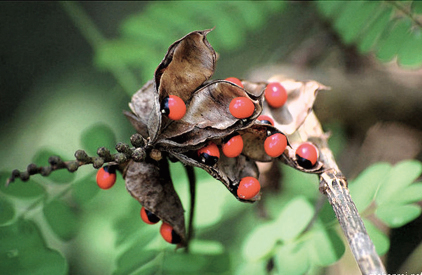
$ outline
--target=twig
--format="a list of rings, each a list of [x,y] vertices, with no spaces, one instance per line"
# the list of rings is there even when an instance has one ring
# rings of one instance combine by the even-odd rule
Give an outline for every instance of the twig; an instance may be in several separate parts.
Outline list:
[[[196,191],[196,178],[194,170],[192,166],[185,166],[189,182],[190,192],[190,206],[189,215],[188,228],[186,244],[187,242],[186,251],[187,253],[189,250],[189,242],[192,238],[194,234],[193,232],[194,230],[193,222],[195,209]]]
[[[326,196],[334,211],[345,236],[347,239],[352,252],[363,275],[376,274],[386,274],[385,268],[381,260],[376,252],[375,248],[365,228],[364,224],[352,199],[349,192],[347,180],[341,172],[327,143],[328,135],[324,133],[320,124],[314,113],[310,113],[305,122],[298,130],[301,139],[306,140],[311,140],[318,145],[320,152],[319,160],[323,163],[324,169],[319,173],[320,184],[319,188],[320,192]]]

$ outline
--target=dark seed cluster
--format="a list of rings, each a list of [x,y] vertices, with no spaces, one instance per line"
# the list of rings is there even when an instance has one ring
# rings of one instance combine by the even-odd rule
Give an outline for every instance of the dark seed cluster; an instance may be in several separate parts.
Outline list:
[[[118,153],[111,154],[109,149],[104,147],[98,148],[97,153],[98,156],[90,156],[83,150],[77,150],[74,155],[76,160],[64,161],[58,156],[51,156],[48,160],[49,166],[37,166],[36,164],[32,163],[28,165],[25,171],[21,171],[17,169],[13,170],[11,176],[6,182],[6,186],[18,178],[23,181],[29,180],[30,176],[37,174],[44,176],[48,176],[53,171],[61,169],[66,169],[70,172],[76,172],[80,166],[92,164],[94,168],[99,169],[106,163],[112,162],[116,164],[122,164],[131,159],[137,162],[140,162],[144,160],[146,156],[145,147],[144,149],[145,142],[143,138],[139,133],[132,135],[130,139],[133,147],[122,142],[118,143],[115,148]]]

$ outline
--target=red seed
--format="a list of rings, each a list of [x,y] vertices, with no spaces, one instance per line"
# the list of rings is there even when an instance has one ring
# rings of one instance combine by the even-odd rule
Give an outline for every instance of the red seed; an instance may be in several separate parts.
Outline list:
[[[143,207],[142,206],[140,213],[141,218],[145,223],[150,224],[156,224],[156,223],[161,220],[155,215],[151,212],[147,210]]]
[[[253,103],[249,98],[245,97],[235,97],[231,102],[229,106],[230,113],[236,118],[240,119],[244,119],[250,117],[254,113],[255,107]]]
[[[279,133],[276,133],[266,138],[264,145],[265,152],[271,157],[275,158],[280,156],[283,153],[287,146],[287,139],[283,134]]]
[[[306,169],[310,169],[311,168],[316,164],[318,157],[318,149],[312,143],[306,142],[300,145],[296,150],[296,155],[298,164]]]
[[[268,84],[265,90],[265,94],[264,95],[267,102],[271,107],[276,108],[282,107],[286,102],[287,100],[287,93],[285,89],[280,83],[276,82],[273,82]]]
[[[208,145],[198,150],[197,153],[200,158],[201,162],[202,162],[207,165],[212,166],[217,162],[220,157],[220,152],[216,144],[212,142],[209,142]]]
[[[238,187],[237,192],[238,197],[245,200],[249,200],[256,196],[260,191],[261,186],[259,182],[256,178],[252,177],[244,177],[240,182]]]
[[[274,126],[274,120],[270,117],[265,115],[261,115],[256,119],[263,122],[264,123],[269,124],[273,126]]]
[[[96,178],[97,185],[101,188],[106,190],[107,189],[111,188],[115,183],[116,181],[116,175],[115,170],[109,167],[110,166],[105,166],[101,168],[100,168],[97,173]]]
[[[239,86],[240,87],[244,88],[244,86],[241,81],[237,78],[233,77],[228,77],[230,78],[226,78],[225,80],[233,83]]]
[[[186,106],[182,99],[180,97],[173,95],[169,95],[168,97],[164,98],[164,100],[162,106],[162,112],[167,115],[169,119],[175,120],[179,120],[183,118],[183,117],[186,113]]]
[[[239,156],[242,152],[243,148],[243,141],[242,137],[238,134],[235,135],[230,137],[226,143],[225,141],[222,145],[222,150],[225,156],[232,158]]]
[[[163,222],[160,228],[160,233],[165,241],[172,244],[176,244],[181,242],[181,238],[180,237],[168,223]]]

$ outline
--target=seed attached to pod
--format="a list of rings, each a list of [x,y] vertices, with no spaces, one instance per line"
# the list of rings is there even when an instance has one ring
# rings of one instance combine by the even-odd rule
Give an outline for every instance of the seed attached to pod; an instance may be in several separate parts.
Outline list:
[[[163,101],[161,105],[161,112],[166,115],[170,119],[175,120],[179,120],[183,118],[183,117],[186,113],[186,106],[182,99],[180,97],[173,95],[169,95],[163,99]]]
[[[267,85],[264,95],[267,102],[271,107],[276,108],[282,107],[286,102],[287,100],[287,93],[285,89],[280,83],[276,82],[272,82]]]
[[[255,107],[253,103],[249,98],[245,97],[235,97],[231,102],[229,106],[230,113],[236,118],[240,119],[244,119],[250,117],[254,113]]]
[[[201,162],[207,165],[212,166],[217,163],[220,157],[220,152],[216,144],[212,142],[209,142],[208,145],[202,148],[197,151],[198,157],[199,157]]]
[[[181,242],[181,238],[174,230],[170,225],[164,222],[163,222],[160,228],[160,233],[165,241],[172,244],[177,244]]]
[[[259,182],[256,178],[252,177],[244,177],[240,182],[238,187],[237,192],[238,197],[242,199],[249,200],[256,196],[260,191],[261,186]]]
[[[222,146],[222,150],[224,155],[230,158],[233,158],[238,156],[242,153],[243,147],[243,140],[240,134],[238,133],[234,133],[223,140]]]
[[[109,166],[105,166],[100,168],[97,173],[96,178],[97,185],[101,188],[106,190],[110,188],[115,184],[116,180],[116,172],[114,167],[113,166]]]
[[[309,142],[305,142],[300,145],[296,150],[296,154],[297,162],[300,166],[306,169],[309,169],[313,167],[316,163],[318,159],[318,150],[315,145]]]
[[[140,213],[142,219],[145,223],[150,224],[155,224],[160,221],[160,218],[159,218],[154,214],[143,207],[142,206]]]
[[[273,126],[274,126],[274,120],[270,117],[265,115],[261,115],[259,116],[258,116],[257,120],[263,122],[261,123],[267,124]]]
[[[267,154],[271,157],[275,158],[280,156],[283,153],[287,146],[287,137],[280,133],[275,133],[266,138],[265,142],[264,143],[264,149]]]
[[[225,80],[233,83],[237,85],[242,88],[244,88],[244,86],[241,81],[237,78],[233,77],[228,77],[230,78],[226,78]]]

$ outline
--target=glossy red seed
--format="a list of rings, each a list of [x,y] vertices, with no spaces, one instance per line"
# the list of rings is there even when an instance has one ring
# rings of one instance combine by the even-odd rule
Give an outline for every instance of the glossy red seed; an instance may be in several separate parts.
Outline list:
[[[160,219],[152,213],[144,208],[145,207],[142,207],[140,213],[140,215],[143,221],[148,224],[156,224]]]
[[[260,191],[261,186],[259,182],[256,178],[252,177],[244,177],[240,182],[238,187],[237,192],[238,197],[242,199],[249,200],[256,196]]]
[[[231,137],[228,141],[223,143],[222,146],[222,150],[225,156],[232,158],[239,156],[242,152],[243,148],[243,141],[242,137],[238,134],[236,135]]]
[[[203,163],[211,166],[215,164],[218,160],[220,157],[220,152],[216,144],[212,142],[209,142],[208,145],[198,150],[197,153]]]
[[[307,169],[309,169],[313,167],[316,163],[318,158],[318,150],[315,145],[312,144],[312,143],[306,142],[300,145],[296,150],[296,155],[298,164],[303,167]]]
[[[160,228],[160,234],[162,235],[163,239],[169,243],[174,244],[180,243],[181,239],[180,238],[170,225],[164,222],[163,222]]]
[[[285,89],[280,83],[276,82],[273,82],[268,84],[265,90],[265,94],[264,95],[267,102],[270,106],[274,108],[278,108],[282,106],[286,103],[287,99],[287,93]]]
[[[254,113],[255,107],[253,103],[249,98],[245,97],[235,97],[231,102],[229,106],[230,113],[236,118],[240,119],[244,119],[249,117]]]
[[[280,156],[283,153],[287,146],[287,139],[283,134],[279,133],[276,133],[266,138],[264,145],[265,152],[271,157],[275,158]]]
[[[97,171],[96,180],[97,184],[100,188],[105,189],[105,190],[110,188],[115,184],[116,180],[116,174],[114,170],[109,168],[108,166],[104,166]]]
[[[163,113],[167,115],[169,119],[175,120],[179,120],[183,118],[183,117],[186,113],[186,106],[182,99],[179,97],[174,95],[170,95],[164,99],[164,103],[162,107],[163,109]]]
[[[237,78],[233,77],[228,77],[230,78],[226,78],[225,80],[233,83],[239,86],[240,87],[244,88],[244,86],[241,81]]]
[[[265,115],[261,115],[259,116],[258,116],[257,120],[258,120],[271,125],[274,126],[274,120],[270,117]]]

